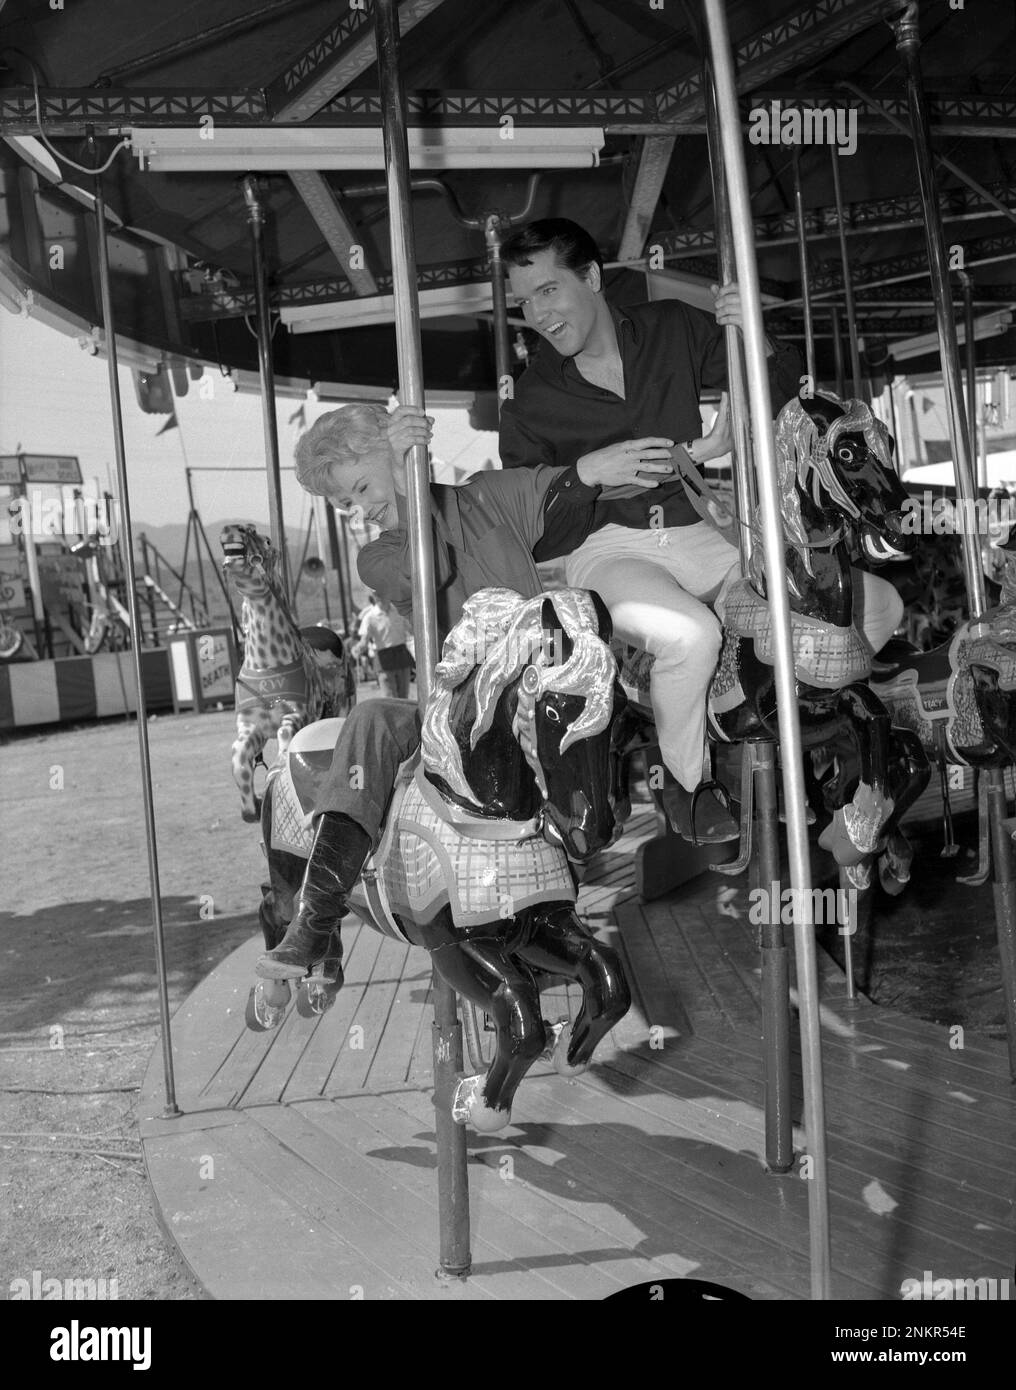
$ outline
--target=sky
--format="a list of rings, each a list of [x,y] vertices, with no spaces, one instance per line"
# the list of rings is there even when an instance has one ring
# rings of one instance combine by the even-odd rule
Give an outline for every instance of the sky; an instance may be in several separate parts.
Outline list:
[[[93,478],[115,494],[115,458],[106,359],[83,351],[74,337],[42,323],[0,308],[0,454],[24,453],[74,455],[80,459],[87,495],[96,495]],[[157,435],[168,417],[143,413],[137,402],[130,368],[120,367],[120,380],[131,513],[134,528],[186,522],[188,510],[184,467],[220,467],[234,471],[252,464],[264,470],[265,450],[260,397],[256,393],[235,392],[215,368],[205,374],[213,389],[212,399],[201,399],[199,383],[191,382],[187,396],[176,400],[179,428]],[[263,473],[231,471],[194,474],[196,505],[205,522],[240,516],[258,523],[268,523],[267,487]],[[471,430],[466,409],[430,409],[435,421],[432,455],[464,477],[497,456],[497,435]],[[276,402],[281,463],[290,465],[300,428],[288,422],[301,403],[289,397]],[[283,506],[287,525],[298,526],[306,515],[303,495],[292,474],[283,474]],[[332,402],[306,405],[306,425],[335,406]],[[440,480],[454,478],[436,467]]]

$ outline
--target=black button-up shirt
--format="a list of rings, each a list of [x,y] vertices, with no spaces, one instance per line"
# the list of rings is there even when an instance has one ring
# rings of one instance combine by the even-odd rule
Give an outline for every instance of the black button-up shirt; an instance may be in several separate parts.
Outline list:
[[[514,399],[504,402],[500,425],[500,457],[505,468],[543,464],[571,467],[585,454],[624,440],[656,436],[672,439],[679,445],[702,436],[699,399],[706,389],[727,389],[727,373],[724,335],[715,317],[678,300],[669,299],[619,309],[610,305],[624,371],[625,398],[585,381],[573,361],[545,342],[515,386]],[[667,526],[690,525],[700,520],[678,478],[629,497],[602,498],[596,505],[593,529],[609,523],[642,529],[650,525],[650,508],[663,506],[662,523]],[[774,409],[778,409],[796,391],[799,354],[781,347],[769,360]]]

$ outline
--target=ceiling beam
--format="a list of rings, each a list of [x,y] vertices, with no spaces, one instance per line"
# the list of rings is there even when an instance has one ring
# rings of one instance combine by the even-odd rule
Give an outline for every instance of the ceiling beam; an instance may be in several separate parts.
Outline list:
[[[618,260],[629,260],[641,257],[670,163],[676,141],[674,136],[645,137],[641,142],[637,172],[618,251]]]
[[[407,122],[410,126],[435,127],[446,125],[489,127],[509,115],[518,128],[537,126],[595,126],[613,135],[662,136],[705,132],[705,117],[675,119],[658,111],[654,95],[648,91],[608,92],[582,90],[537,92],[407,92]],[[88,125],[100,134],[115,135],[133,127],[190,127],[210,116],[219,127],[276,126],[262,91],[255,89],[152,88],[51,88],[40,91],[40,104],[47,133],[58,138],[82,135]],[[989,96],[940,96],[929,92],[927,100],[933,131],[994,138],[1016,134],[1016,100]],[[379,95],[368,90],[344,91],[300,125],[339,128],[380,125],[382,113]],[[32,87],[15,87],[0,90],[0,135],[38,135]],[[860,132],[899,134],[884,118],[876,114],[859,119]],[[963,107],[963,116],[955,115],[955,131],[945,113]],[[854,99],[844,98],[840,105],[846,110]],[[741,102],[747,128],[748,103]],[[1000,109],[1009,113],[1003,121],[998,116]]]
[[[851,270],[851,281],[855,291],[866,291],[869,287],[891,285],[903,281],[923,278],[930,275],[926,250],[923,249],[878,261],[852,265]],[[963,243],[952,243],[963,248],[963,269],[1016,259],[1016,234],[1007,232]],[[813,301],[843,295],[842,268],[832,263],[828,268],[819,268],[811,279],[811,297]],[[799,304],[800,299],[792,299],[787,304]]]
[[[332,302],[347,302],[358,297],[356,289],[345,276],[333,276],[269,287],[270,303],[274,309],[295,308]],[[193,321],[242,316],[253,312],[254,293],[241,290],[216,289],[211,293],[184,297],[180,303],[183,318]],[[418,267],[417,282],[419,291],[453,286],[490,285],[489,269],[486,256]],[[379,272],[375,277],[376,293],[382,295],[392,294],[393,279],[391,272]]]
[[[858,29],[876,21],[892,7],[883,0],[816,0],[805,9],[785,17],[737,44],[734,53],[737,89],[742,92],[766,83],[800,65],[821,57],[846,40],[856,37]],[[704,117],[705,99],[701,66],[697,65],[672,85],[656,92],[660,117],[666,120],[688,120]]]
[[[266,93],[269,108],[275,121],[306,121],[376,61],[373,7],[365,4],[362,8],[345,5],[338,7],[345,11],[340,19],[323,32],[306,50],[289,62],[281,73],[267,84]],[[443,0],[400,0],[398,7],[398,24],[403,37],[422,20],[439,7]]]
[[[316,171],[289,171],[289,177],[357,295],[376,295],[377,283],[366,259],[364,248],[342,206],[324,176]],[[360,266],[352,265],[354,250],[359,252]]]

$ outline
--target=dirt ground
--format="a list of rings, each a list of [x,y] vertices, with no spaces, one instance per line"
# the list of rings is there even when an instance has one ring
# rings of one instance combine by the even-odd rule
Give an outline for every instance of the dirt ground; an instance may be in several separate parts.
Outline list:
[[[115,1280],[119,1298],[194,1299],[202,1295],[155,1216],[144,1171],[134,1113],[138,1087],[158,1037],[158,1011],[136,727],[120,720],[80,728],[13,736],[0,749],[4,807],[0,869],[0,947],[3,1026],[0,1030],[0,1296],[10,1298],[20,1278]],[[175,1010],[217,963],[255,932],[262,862],[256,829],[243,823],[229,769],[233,716],[228,712],[154,718],[149,725],[171,1010]],[[888,1004],[999,1036],[1002,1017],[990,889],[951,888],[962,861],[941,861],[933,827],[919,845],[919,869],[909,894],[876,915],[871,993]],[[972,845],[976,834],[960,822],[959,839]],[[869,941],[861,936],[857,952],[862,961]]]

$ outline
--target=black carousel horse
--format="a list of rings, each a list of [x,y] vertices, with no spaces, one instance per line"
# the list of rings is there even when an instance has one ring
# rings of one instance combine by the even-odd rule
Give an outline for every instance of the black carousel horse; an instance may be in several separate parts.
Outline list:
[[[965,618],[947,640],[931,651],[920,651],[901,642],[891,643],[883,655],[886,659],[871,686],[891,713],[894,723],[913,732],[938,767],[944,812],[945,847],[942,853],[948,857],[958,851],[952,832],[948,769],[951,764],[979,769],[1004,769],[1016,763],[1016,531],[1014,527],[1005,541],[994,547],[1001,586],[999,602],[974,623]],[[984,882],[988,872],[986,807],[981,789],[981,862],[977,872],[961,881],[975,884]]]
[[[350,901],[363,921],[398,940],[426,947],[443,979],[493,1020],[497,1045],[488,1072],[462,1078],[452,1109],[456,1120],[490,1132],[507,1126],[514,1094],[529,1067],[550,1045],[555,1069],[567,1076],[583,1071],[601,1038],[627,1011],[631,998],[616,954],[596,941],[575,913],[576,886],[570,862],[585,862],[620,834],[613,798],[616,762],[613,729],[626,704],[609,646],[610,621],[601,603],[585,591],[563,590],[526,601],[513,591],[489,589],[466,601],[463,617],[446,640],[423,723],[421,756],[403,767],[380,840]],[[328,719],[299,733],[266,787],[263,828],[272,881],[260,914],[267,944],[272,950],[291,918],[311,843],[308,812],[328,766],[340,722]],[[573,1022],[552,1030],[541,1017],[539,986],[542,972],[580,984],[583,1002]],[[276,1026],[290,998],[286,982],[258,981],[247,1012],[251,1026]],[[336,988],[326,960],[323,979],[301,986],[303,1010],[326,1008]]]
[[[898,893],[909,876],[910,848],[898,825],[901,817],[926,786],[930,773],[925,753],[912,733],[894,728],[887,709],[870,688],[871,653],[853,623],[852,528],[865,558],[876,564],[908,555],[916,541],[906,528],[908,496],[891,464],[891,439],[865,404],[819,394],[790,401],[780,413],[775,436],[802,744],[835,770],[822,789],[825,805],[833,818],[820,837],[854,888],[867,888],[875,855],[884,888]],[[779,738],[773,640],[758,518],[751,574],[732,583],[723,600],[724,642],[708,696],[708,729],[716,745]],[[746,797],[742,812],[742,843],[749,844],[750,824]],[[748,865],[747,852],[724,870],[738,872]],[[643,662],[639,683],[645,685],[648,673]]]

